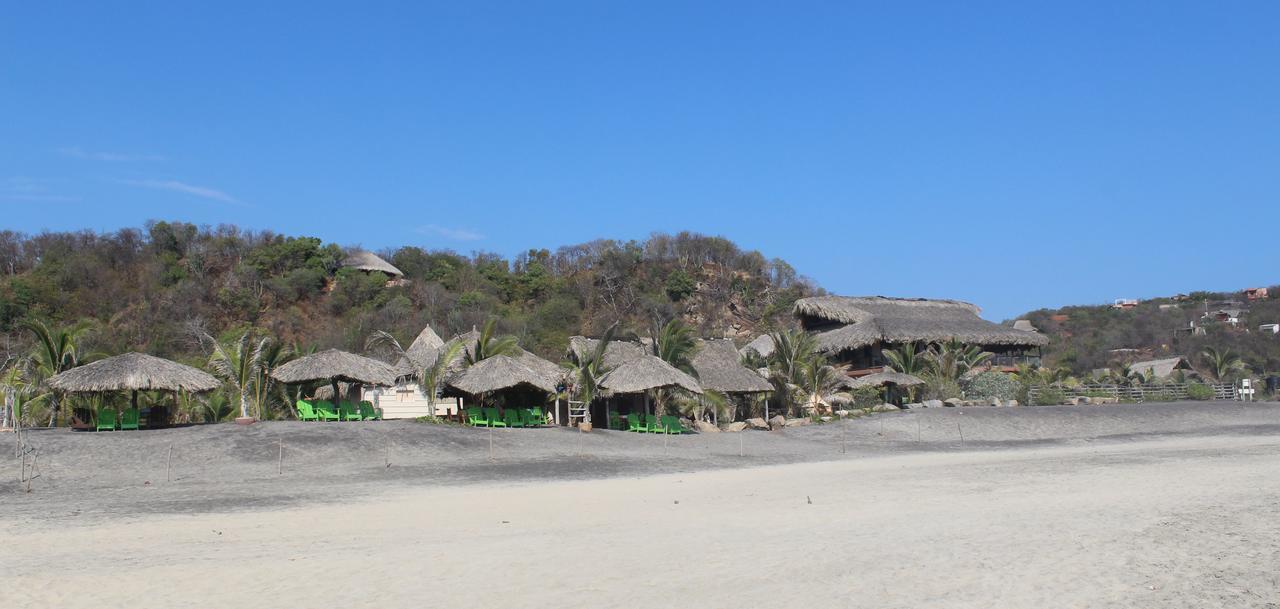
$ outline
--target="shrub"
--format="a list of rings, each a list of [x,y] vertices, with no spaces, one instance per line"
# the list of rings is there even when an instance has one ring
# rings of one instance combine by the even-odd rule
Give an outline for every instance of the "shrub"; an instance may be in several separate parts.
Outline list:
[[[996,371],[987,371],[976,375],[966,382],[966,397],[973,399],[984,399],[997,398],[1003,400],[1009,400],[1018,398],[1019,384],[1017,380],[1008,374]]]
[[[1212,398],[1214,394],[1213,389],[1209,386],[1203,383],[1192,383],[1187,386],[1187,394],[1190,400],[1208,400]]]
[[[852,398],[851,406],[854,408],[863,409],[872,407],[878,405],[883,402],[879,389],[872,387],[859,387],[849,392]]]
[[[959,383],[953,380],[932,376],[928,376],[926,380],[923,393],[923,399],[933,399],[942,400],[959,397],[962,392]]]
[[[1036,405],[1058,405],[1063,403],[1066,398],[1065,394],[1060,388],[1049,386],[1043,388],[1036,393],[1034,403]]]

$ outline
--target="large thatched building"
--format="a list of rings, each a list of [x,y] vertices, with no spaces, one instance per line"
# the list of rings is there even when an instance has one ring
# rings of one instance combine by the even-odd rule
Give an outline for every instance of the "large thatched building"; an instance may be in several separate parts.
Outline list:
[[[977,306],[962,301],[873,297],[820,296],[801,299],[795,303],[794,312],[804,329],[814,334],[819,349],[840,363],[848,365],[852,375],[859,376],[880,371],[886,363],[882,350],[909,343],[924,344],[954,339],[980,347],[994,354],[992,365],[1010,367],[1025,363],[1040,363],[1040,348],[1049,340],[1040,333],[996,324],[980,318]],[[767,356],[772,349],[772,341],[758,339],[748,346]]]

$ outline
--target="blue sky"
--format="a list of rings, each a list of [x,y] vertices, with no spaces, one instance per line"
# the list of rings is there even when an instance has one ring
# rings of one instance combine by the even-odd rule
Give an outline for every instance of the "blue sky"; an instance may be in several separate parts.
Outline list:
[[[625,239],[684,229],[723,236],[781,258],[834,293],[963,298],[981,305],[989,318],[1002,319],[1036,307],[1280,283],[1280,196],[1280,3],[1027,3],[678,2],[330,3],[137,3],[127,9],[100,3],[25,2],[9,5],[0,21],[0,197],[7,229],[114,229],[156,219],[235,224],[374,248],[404,245],[509,253],[606,237]]]

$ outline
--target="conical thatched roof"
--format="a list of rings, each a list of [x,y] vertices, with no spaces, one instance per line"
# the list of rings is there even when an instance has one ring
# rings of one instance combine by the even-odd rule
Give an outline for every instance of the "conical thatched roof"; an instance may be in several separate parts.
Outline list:
[[[531,387],[550,393],[555,392],[555,385],[541,373],[531,368],[515,358],[503,355],[497,355],[483,360],[469,367],[447,381],[447,385],[460,391],[473,395],[525,386]]]
[[[800,299],[796,302],[794,311],[806,329],[818,332],[816,336],[820,350],[827,352],[836,352],[859,348],[877,343],[934,342],[954,339],[970,344],[986,346],[998,345],[1039,346],[1048,344],[1048,338],[1041,334],[999,325],[982,319],[978,307],[962,301],[871,297],[820,296]]]
[[[47,384],[54,389],[70,392],[143,391],[154,390],[199,392],[210,391],[221,385],[215,377],[199,369],[168,360],[141,353],[126,353],[77,367],[49,378]]]
[[[604,365],[609,368],[616,367],[626,362],[645,357],[650,355],[643,345],[635,342],[620,340],[612,340],[605,349]],[[574,336],[569,339],[568,355],[577,361],[581,361],[584,356],[595,351],[600,340],[578,336]]]
[[[600,379],[600,386],[613,394],[641,393],[649,390],[670,387],[679,387],[700,395],[704,391],[695,379],[655,356],[644,355],[625,362],[609,371]]]
[[[428,324],[419,334],[405,352],[413,367],[420,370],[433,362],[438,351],[445,343],[435,331]]]
[[[703,388],[728,393],[760,393],[773,391],[773,386],[756,372],[741,365],[739,353],[730,339],[700,341],[700,346],[692,361],[693,366],[698,375],[697,382]]]
[[[364,251],[356,251],[347,256],[342,262],[342,266],[364,271],[375,271],[382,272],[386,274],[399,277],[405,275],[402,271],[382,258],[370,252]]]
[[[320,381],[339,381],[375,385],[389,386],[394,384],[397,377],[392,366],[370,358],[334,349],[330,349],[291,361],[280,366],[271,372],[272,378],[287,384]]]
[[[847,386],[851,388],[868,387],[877,387],[888,384],[892,384],[900,386],[913,386],[925,384],[925,381],[915,376],[890,370],[880,372],[854,379],[848,382]]]
[[[772,336],[768,334],[762,334],[751,341],[739,350],[740,355],[746,355],[748,350],[754,351],[759,355],[763,357],[769,357],[773,352],[775,347]]]

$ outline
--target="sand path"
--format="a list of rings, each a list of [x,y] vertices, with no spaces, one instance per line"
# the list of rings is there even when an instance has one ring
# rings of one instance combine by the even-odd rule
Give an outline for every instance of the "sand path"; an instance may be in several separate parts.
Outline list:
[[[1147,440],[1101,446],[1059,446],[985,452],[919,454],[638,478],[402,490],[348,505],[313,505],[272,511],[137,517],[87,525],[0,524],[2,607],[650,607],[1277,607],[1280,602],[1280,437],[1253,436]]]

